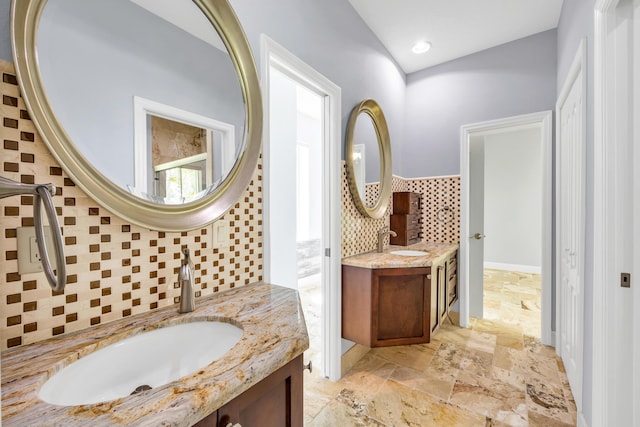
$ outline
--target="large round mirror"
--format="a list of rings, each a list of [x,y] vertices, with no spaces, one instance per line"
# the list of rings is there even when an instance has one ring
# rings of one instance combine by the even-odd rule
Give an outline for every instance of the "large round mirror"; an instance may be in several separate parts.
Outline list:
[[[349,186],[354,202],[360,213],[366,216],[374,218],[380,218],[384,215],[387,208],[391,192],[392,180],[391,153],[389,133],[385,117],[380,106],[373,99],[367,99],[360,103],[352,110],[347,127],[346,150],[346,162]]]
[[[259,156],[262,121],[262,104],[256,69],[247,40],[227,0],[14,0],[12,4],[13,45],[17,71],[32,118],[53,154],[73,180],[100,204],[131,222],[154,229],[172,231],[193,229],[211,222],[226,212],[246,188],[253,174]]]

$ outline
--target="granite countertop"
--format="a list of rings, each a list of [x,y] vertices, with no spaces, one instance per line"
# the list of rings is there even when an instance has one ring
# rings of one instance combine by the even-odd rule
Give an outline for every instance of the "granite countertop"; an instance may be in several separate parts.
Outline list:
[[[343,265],[373,269],[397,268],[429,267],[435,264],[439,264],[458,249],[458,243],[447,243],[421,242],[408,246],[397,246],[393,245],[386,247],[382,253],[375,251],[360,254],[341,259]],[[397,250],[418,250],[428,252],[428,255],[418,256],[405,256],[392,254],[389,252]]]
[[[260,282],[199,299],[194,313],[178,314],[175,305],[14,349],[2,352],[2,425],[6,427],[17,426],[111,426],[118,425],[189,426],[197,422],[301,354],[310,346],[297,291]],[[38,389],[50,376],[75,360],[98,349],[127,337],[164,326],[204,319],[224,321],[243,328],[242,338],[229,352],[200,371],[165,385],[134,395],[103,403],[78,406],[59,406],[48,404],[38,398]]]

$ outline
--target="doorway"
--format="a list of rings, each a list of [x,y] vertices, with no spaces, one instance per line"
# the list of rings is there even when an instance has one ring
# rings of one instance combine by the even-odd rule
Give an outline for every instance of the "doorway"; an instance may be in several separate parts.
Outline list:
[[[466,125],[461,128],[461,219],[460,262],[460,324],[468,327],[471,317],[484,317],[484,279],[485,261],[489,261],[487,267],[497,267],[501,270],[524,270],[523,274],[540,274],[540,339],[544,344],[553,345],[551,326],[552,319],[551,292],[551,175],[551,112],[547,111],[486,122]],[[513,209],[509,204],[518,198],[526,200],[519,187],[509,188],[515,182],[504,182],[509,174],[518,174],[507,161],[504,157],[509,145],[534,139],[538,145],[528,142],[526,150],[522,146],[510,150],[515,152],[537,150],[540,161],[537,165],[537,171],[531,170],[537,181],[529,184],[539,188],[536,205],[539,212],[535,217],[539,223],[538,229],[528,228],[520,221],[514,221]],[[530,234],[529,239],[538,239],[539,246],[531,252],[523,243],[525,234]],[[489,260],[485,256],[485,239],[491,240],[491,245],[487,245]],[[485,181],[494,183],[485,196]],[[520,295],[520,301],[527,305],[526,295]],[[513,194],[506,200],[503,196],[507,190]],[[488,200],[493,202],[489,209],[484,208]],[[507,231],[507,224],[519,232]],[[485,235],[486,229],[491,231],[491,235]],[[535,293],[535,287],[526,292]],[[518,251],[508,250],[520,246]],[[521,158],[520,163],[527,162]]]
[[[265,183],[264,198],[264,275],[266,281],[295,289],[299,291],[310,340],[310,349],[305,355],[306,362],[311,361],[315,373],[333,380],[340,378],[340,200],[340,89],[324,77],[263,34],[262,39],[262,72],[265,97],[265,139],[263,148]]]

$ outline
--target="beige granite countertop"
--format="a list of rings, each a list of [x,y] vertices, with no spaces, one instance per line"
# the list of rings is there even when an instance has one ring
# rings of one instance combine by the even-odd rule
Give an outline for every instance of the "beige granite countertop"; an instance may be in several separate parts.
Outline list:
[[[302,353],[310,345],[297,291],[261,282],[198,299],[195,312],[178,315],[176,306],[172,306],[30,345],[2,352],[2,423],[4,427],[27,426],[191,426]],[[107,345],[133,335],[163,326],[203,319],[225,321],[243,328],[242,338],[229,352],[200,371],[171,383],[131,396],[103,403],[79,406],[55,406],[38,399],[38,389],[53,374],[77,359]]]
[[[391,245],[385,248],[382,253],[375,251],[359,254],[342,259],[342,265],[352,266],[372,269],[393,268],[429,267],[434,264],[438,264],[458,249],[458,243],[447,243],[422,242],[407,246],[399,246]],[[392,254],[389,252],[397,250],[418,250],[428,252],[428,255],[418,256],[405,256]]]

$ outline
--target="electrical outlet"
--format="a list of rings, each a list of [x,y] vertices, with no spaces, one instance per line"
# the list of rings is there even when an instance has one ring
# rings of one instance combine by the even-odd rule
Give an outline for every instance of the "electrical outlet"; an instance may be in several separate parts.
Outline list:
[[[19,274],[23,274],[39,272],[43,271],[40,254],[39,254],[34,227],[17,227],[18,271]],[[56,266],[56,257],[53,242],[52,232],[49,226],[44,226],[44,232],[47,250],[52,266]]]

